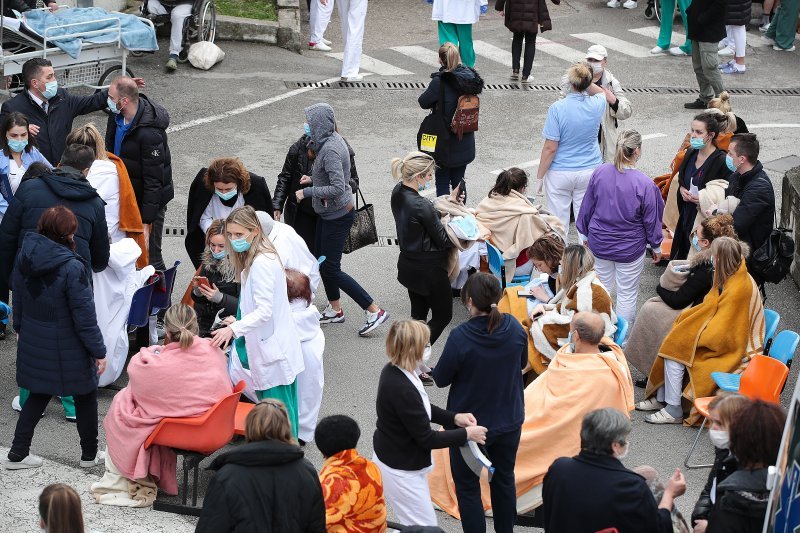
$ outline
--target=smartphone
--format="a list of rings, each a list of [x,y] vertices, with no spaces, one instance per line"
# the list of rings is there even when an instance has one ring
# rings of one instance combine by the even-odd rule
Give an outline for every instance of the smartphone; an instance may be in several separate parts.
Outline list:
[[[207,277],[203,276],[195,276],[195,278],[194,278],[197,282],[198,286],[205,286],[206,288],[211,289],[211,285]]]
[[[537,299],[537,297],[533,294],[524,290],[519,290],[517,293],[518,297],[524,297],[533,299]]]

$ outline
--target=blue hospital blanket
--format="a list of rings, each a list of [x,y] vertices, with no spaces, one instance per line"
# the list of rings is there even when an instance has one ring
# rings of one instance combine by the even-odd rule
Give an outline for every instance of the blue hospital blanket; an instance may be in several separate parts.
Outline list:
[[[144,21],[137,16],[115,12],[108,12],[102,8],[63,8],[54,13],[43,10],[31,10],[24,14],[25,25],[32,31],[43,37],[46,28],[59,27],[57,30],[49,30],[48,39],[73,58],[78,58],[84,40],[91,43],[109,43],[116,41],[116,22],[112,20],[98,22],[99,20],[112,18],[121,20],[121,43],[124,48],[135,51],[155,51],[159,48],[154,30]],[[55,40],[58,36],[99,30],[108,29],[108,33],[101,33],[85,39],[79,38],[71,38]],[[82,23],[81,25],[61,28],[60,25]]]

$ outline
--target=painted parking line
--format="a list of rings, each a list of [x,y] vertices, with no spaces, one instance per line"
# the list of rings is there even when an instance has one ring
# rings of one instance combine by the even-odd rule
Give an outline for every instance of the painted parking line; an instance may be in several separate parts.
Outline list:
[[[438,69],[440,66],[438,54],[437,52],[424,47],[414,45],[416,46],[402,46],[392,47],[390,49],[427,65]]]
[[[412,74],[413,73],[390,64],[362,54],[360,64],[360,69],[382,76],[399,76]],[[344,57],[344,53],[328,53],[327,56],[337,59],[341,61]]]
[[[601,33],[583,33],[579,34],[572,34],[572,36],[589,42],[593,44],[600,44],[608,49],[616,51],[632,57],[641,58],[655,57],[649,53],[649,49],[645,47],[614,37]]]

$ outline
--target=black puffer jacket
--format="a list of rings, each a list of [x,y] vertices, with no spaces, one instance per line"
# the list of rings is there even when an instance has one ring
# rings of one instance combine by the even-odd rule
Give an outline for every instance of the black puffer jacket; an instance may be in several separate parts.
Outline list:
[[[733,173],[729,178],[729,186],[726,192],[726,196],[735,196],[741,200],[732,215],[734,220],[734,228],[739,238],[750,246],[751,253],[764,244],[769,237],[773,227],[775,216],[775,195],[772,183],[763,168],[761,163],[757,162],[753,169],[743,174]]]
[[[701,42],[711,42],[716,43],[726,36],[726,30],[725,26],[727,18],[727,8],[728,4],[727,0],[693,0],[686,11],[688,28],[687,33],[687,38]]]
[[[725,22],[726,25],[741,26],[747,26],[750,24],[751,14],[752,0],[728,0],[727,5],[727,12]]]
[[[311,176],[314,160],[310,158],[308,153],[310,138],[304,135],[289,148],[282,170],[278,177],[272,202],[274,210],[282,211],[286,224],[293,225],[298,208],[295,192],[304,187],[300,185],[300,178],[304,175]],[[359,186],[359,179],[356,167],[354,151],[345,138],[345,140],[350,156],[351,169],[350,176],[350,185],[354,195],[357,191]],[[310,216],[316,216],[312,204],[312,198],[304,198],[298,206],[301,211]]]
[[[0,289],[7,289],[15,259],[16,252],[22,245],[25,234],[30,231],[35,231],[40,217],[46,209],[62,204],[72,210],[78,221],[78,229],[74,237],[77,253],[97,272],[104,270],[108,264],[110,248],[103,201],[82,174],[71,167],[61,167],[50,171],[45,175],[35,178],[23,179],[15,195],[15,201],[11,203],[0,225]]]
[[[710,514],[714,505],[711,500],[710,496],[712,488],[716,482],[717,486],[729,476],[736,471],[738,464],[736,458],[729,450],[725,449],[715,448],[715,459],[711,470],[708,476],[707,481],[693,510],[691,519],[693,525],[699,520],[708,520]]]
[[[127,133],[122,141],[120,153],[114,153],[123,160],[131,181],[144,225],[152,223],[161,209],[174,197],[174,189],[172,177],[171,154],[168,146],[166,129],[170,120],[167,110],[161,106],[149,100],[146,95],[140,94],[138,110]],[[115,146],[115,136],[117,128],[116,115],[111,114],[108,120],[105,140],[107,149],[113,150]]]
[[[240,291],[240,284],[234,281],[232,268],[227,258],[218,261],[212,257],[210,250],[206,249],[202,255],[202,262],[198,275],[206,277],[211,285],[215,285],[222,295],[222,302],[216,303],[210,301],[195,289],[191,293],[195,311],[197,315],[199,331],[199,337],[210,337],[209,333],[218,312],[224,310],[220,317],[235,316],[237,311]]]
[[[326,517],[322,491],[316,470],[304,457],[304,451],[297,446],[275,441],[260,441],[244,444],[215,458],[208,469],[217,471],[209,484],[200,518],[195,533],[326,533]]]
[[[97,388],[98,380],[94,359],[105,359],[106,349],[97,322],[89,272],[84,260],[71,250],[37,233],[31,232],[26,235],[16,262],[13,281],[13,307],[14,329],[19,335],[16,372],[17,384],[35,393],[64,396],[88,394]]]
[[[753,470],[738,470],[730,475],[717,486],[715,503],[708,522],[706,533],[761,533],[764,523],[770,492],[767,488],[767,468]]]
[[[505,26],[512,32],[516,32],[537,33],[552,30],[552,24],[545,0],[496,0],[495,9],[498,11],[504,11]],[[555,5],[559,5],[561,0],[552,0]]]
[[[479,74],[472,68],[460,65],[451,72],[445,72],[443,66],[440,71],[432,74],[430,84],[422,95],[418,99],[419,105],[424,109],[431,109],[437,112],[441,95],[441,83],[444,82],[444,96],[443,111],[445,120],[448,125],[451,123],[457,107],[459,97],[463,95],[478,95],[483,91],[484,83]],[[436,164],[449,168],[464,166],[472,162],[475,158],[476,149],[474,132],[464,134],[460,141],[455,134],[450,136],[448,148],[441,160]]]

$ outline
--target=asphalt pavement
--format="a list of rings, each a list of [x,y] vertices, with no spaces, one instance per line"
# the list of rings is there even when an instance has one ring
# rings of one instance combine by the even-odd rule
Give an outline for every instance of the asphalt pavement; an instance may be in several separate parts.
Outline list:
[[[374,82],[375,88],[300,88],[292,83],[338,79],[341,61],[324,53],[307,51],[300,55],[265,45],[223,42],[226,59],[207,73],[182,64],[175,74],[164,74],[167,41],[161,40],[162,51],[130,60],[129,67],[147,81],[146,95],[164,105],[171,114],[170,140],[176,195],[167,212],[167,226],[185,228],[187,194],[192,178],[216,156],[236,155],[273,187],[289,146],[302,134],[303,107],[323,100],[334,107],[341,130],[355,150],[363,194],[375,207],[379,235],[393,237],[395,232],[388,201],[393,184],[388,162],[414,148],[418,126],[425,114],[415,101],[433,70],[429,58],[439,45],[428,5],[419,0],[397,0],[393,2],[370,2],[364,46],[364,82]],[[610,48],[609,68],[629,91],[635,114],[621,126],[638,130],[646,136],[640,168],[651,176],[665,172],[694,115],[682,105],[695,98],[696,87],[690,59],[644,55],[654,44],[655,22],[643,19],[644,2],[635,10],[607,9],[604,2],[575,1],[549,6],[555,30],[541,34],[533,72],[537,89],[508,88],[510,35],[493,9],[475,26],[477,69],[492,88],[483,93],[476,161],[468,167],[469,205],[475,206],[493,185],[494,171],[516,165],[533,172],[542,146],[541,130],[548,106],[558,97],[548,86],[556,86],[572,59],[597,42]],[[95,505],[88,497],[88,485],[102,473],[99,468],[85,473],[78,468],[79,448],[75,426],[65,422],[60,406],[53,402],[37,428],[32,451],[49,461],[37,472],[0,472],[0,498],[7,502],[0,514],[0,531],[37,531],[36,496],[47,483],[69,481],[82,495],[88,528],[104,531],[192,531],[194,520],[148,510],[126,510]],[[797,134],[800,123],[800,95],[764,95],[760,89],[798,88],[797,53],[778,53],[758,43],[757,28],[748,33],[747,74],[723,77],[728,88],[753,89],[750,95],[732,95],[734,109],[760,137],[763,161],[774,183],[779,204],[784,158],[798,153]],[[343,299],[347,322],[323,327],[328,342],[325,357],[326,384],[321,416],[345,412],[358,420],[362,430],[360,453],[371,457],[377,377],[385,361],[385,326],[368,339],[356,336],[364,315],[350,299]],[[344,257],[343,265],[394,318],[409,317],[407,294],[396,280],[396,247],[374,246]],[[630,454],[624,462],[629,466],[651,464],[666,478],[681,465],[697,429],[650,426],[634,411]],[[0,447],[9,447],[18,415],[9,408],[15,392],[15,342],[10,338],[0,343]],[[767,306],[782,313],[780,329],[800,329],[798,288],[791,280],[769,288]],[[182,261],[174,296],[179,299],[192,274],[181,237],[164,237],[164,254],[167,262]],[[705,481],[706,469],[686,472],[690,490],[678,500],[679,508],[688,515]],[[639,303],[654,295],[661,269],[647,264],[640,288]],[[336,13],[325,36],[334,42],[332,55],[342,51]],[[447,531],[460,531],[459,523],[440,512],[440,525]],[[99,391],[101,417],[106,413],[114,392]],[[306,446],[307,457],[319,468],[323,460],[313,444]],[[465,309],[456,301],[452,327],[467,319]],[[428,389],[433,402],[444,406],[447,390]],[[704,435],[697,458],[711,459],[710,443]],[[106,116],[98,113],[75,122],[90,120],[104,128]],[[786,389],[792,392],[798,371],[792,370]],[[386,83],[408,82],[407,89],[387,88]],[[203,474],[201,493],[209,478]],[[316,303],[324,306],[324,293]]]

